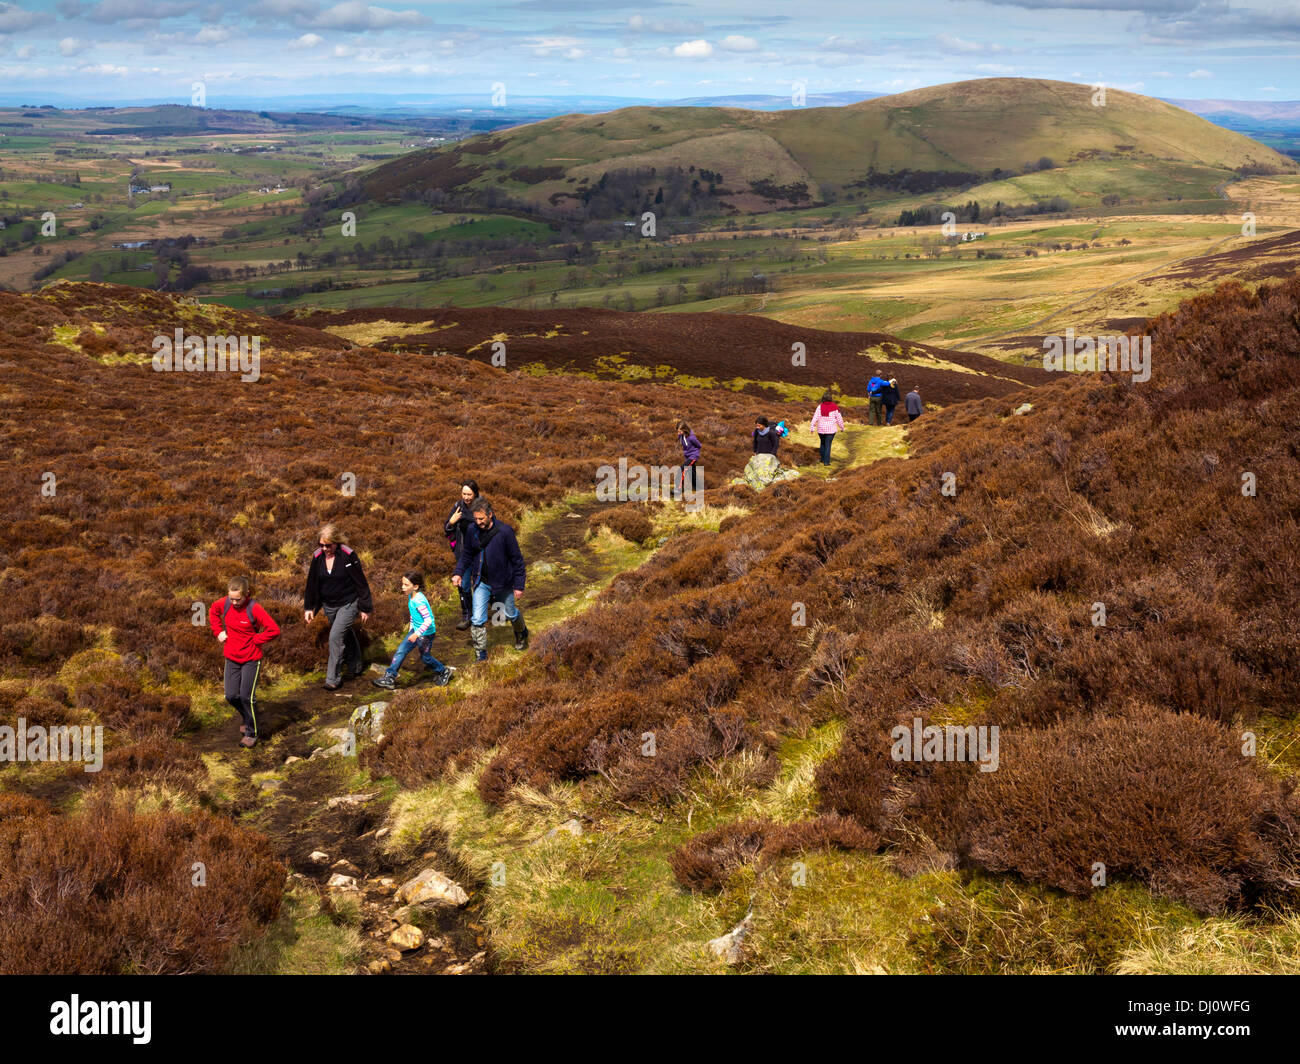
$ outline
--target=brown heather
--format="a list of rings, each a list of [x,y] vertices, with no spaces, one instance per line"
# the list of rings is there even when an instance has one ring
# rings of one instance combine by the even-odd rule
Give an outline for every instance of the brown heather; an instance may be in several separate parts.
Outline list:
[[[535,636],[531,653],[492,687],[464,698],[426,689],[398,693],[370,767],[413,785],[493,751],[478,788],[488,802],[509,802],[514,788],[583,779],[622,802],[674,802],[702,768],[736,754],[769,767],[783,740],[833,718],[845,722],[845,741],[817,773],[822,827],[778,845],[782,828],[741,825],[686,844],[673,864],[687,886],[716,886],[742,862],[815,844],[889,849],[902,869],[957,865],[1011,873],[1074,893],[1089,889],[1094,864],[1205,911],[1297,901],[1300,829],[1296,796],[1258,760],[1241,757],[1241,734],[1263,715],[1290,720],[1300,699],[1300,597],[1292,567],[1300,551],[1300,278],[1252,293],[1231,284],[1150,322],[1155,372],[1147,384],[1099,374],[952,406],[910,428],[911,458],[779,484],[755,498],[745,489],[710,489],[710,504],[742,497],[752,510],[712,531],[675,536],[643,566],[614,580],[589,611]],[[0,546],[0,640],[5,667],[41,681],[103,629],[159,683],[173,670],[216,674],[211,636],[188,623],[192,597],[215,598],[227,573],[244,569],[286,631],[271,658],[295,669],[319,666],[321,630],[295,621],[310,538],[323,520],[338,520],[370,558],[373,586],[391,592],[403,568],[444,573],[448,557],[439,527],[462,475],[475,475],[506,519],[592,485],[596,467],[607,462],[676,463],[675,417],[729,428],[703,441],[715,484],[745,462],[754,400],[733,393],[518,375],[473,362],[340,349],[335,338],[277,322],[294,354],[267,353],[259,385],[115,365],[48,343],[53,325],[102,323],[128,337],[170,329],[177,308],[144,327],[101,306],[109,289],[77,285],[79,304],[0,294],[6,445],[16,457],[0,474],[10,506]],[[890,730],[913,720],[1000,727],[1000,768],[892,761]],[[141,710],[132,773],[176,715],[162,702]],[[404,622],[398,594],[380,594],[374,631],[395,632]],[[47,701],[96,713],[80,690]],[[763,413],[803,421],[806,409],[769,403]],[[55,500],[38,495],[43,470],[60,476]],[[339,495],[342,472],[358,475],[357,498]],[[1256,475],[1258,496],[1242,497],[1242,472]],[[655,732],[656,758],[641,756],[643,733]],[[1107,625],[1092,626],[1092,603],[1105,603]],[[943,473],[956,474],[957,496],[942,495]],[[791,626],[795,603],[806,611],[806,627]]]
[[[413,783],[476,751],[497,750],[479,783],[485,799],[504,803],[514,787],[603,775],[621,801],[673,799],[696,766],[738,750],[773,755],[784,737],[832,717],[846,721],[846,740],[817,775],[822,806],[882,840],[904,869],[956,865],[1007,872],[1069,891],[1090,890],[1094,863],[1204,911],[1300,898],[1300,804],[1263,764],[1241,756],[1241,732],[1263,713],[1291,719],[1300,700],[1300,598],[1292,566],[1300,551],[1300,279],[1252,293],[1231,284],[1150,322],[1155,368],[1149,384],[1106,375],[1060,379],[1027,393],[963,404],[912,428],[912,458],[775,486],[719,531],[677,537],[640,569],[617,578],[590,611],[537,638],[529,664],[500,687],[447,705],[428,693],[397,696],[392,731],[375,762]],[[894,762],[889,731],[913,720],[1000,726],[1002,767]],[[684,883],[713,882],[759,844],[745,831],[682,849],[675,866]],[[662,759],[640,756],[640,735],[653,730]],[[1242,496],[1242,473],[1255,473],[1258,496]],[[791,627],[793,603],[805,605],[807,627]],[[941,494],[944,472],[956,474],[956,497]],[[1107,624],[1093,627],[1094,602],[1105,603]],[[1027,416],[1008,416],[1024,400],[1034,404]]]
[[[0,794],[0,972],[7,974],[159,974],[218,973],[228,970],[234,950],[277,917],[286,871],[262,838],[207,813],[140,812],[98,797],[76,814],[50,815],[37,800]],[[205,885],[194,885],[195,862],[204,864]]]

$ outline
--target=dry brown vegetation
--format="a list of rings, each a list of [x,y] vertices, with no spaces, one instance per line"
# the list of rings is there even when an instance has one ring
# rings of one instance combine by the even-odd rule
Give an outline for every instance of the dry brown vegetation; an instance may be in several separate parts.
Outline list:
[[[164,974],[209,973],[227,971],[235,949],[277,917],[286,870],[263,839],[218,816],[140,811],[101,798],[74,815],[55,815],[37,799],[0,794],[0,972],[7,974]]]
[[[1045,383],[1051,376],[1040,368],[1012,365],[976,353],[954,351],[874,332],[829,331],[790,324],[754,315],[706,313],[646,314],[595,308],[540,310],[492,307],[458,308],[432,309],[381,308],[317,313],[277,319],[326,330],[372,323],[396,323],[391,336],[383,335],[383,324],[376,325],[376,346],[387,350],[450,353],[487,362],[493,355],[492,341],[504,337],[512,364],[538,363],[557,369],[621,372],[605,362],[610,358],[647,368],[670,367],[680,373],[717,380],[771,381],[820,388],[837,381],[847,394],[866,395],[866,382],[875,370],[899,380],[905,390],[921,385],[927,402],[942,404],[982,397],[1007,395],[1025,385]],[[807,359],[797,366],[791,359],[797,343],[802,346]],[[750,383],[748,390],[762,396],[767,390]],[[945,368],[944,364],[963,366],[963,372]],[[411,331],[423,323],[427,332]]]
[[[1088,891],[1096,863],[1206,912],[1267,901],[1293,903],[1300,888],[1300,806],[1290,784],[1242,753],[1242,731],[1263,712],[1289,719],[1300,696],[1300,600],[1290,562],[1299,555],[1300,279],[1255,293],[1230,285],[1150,322],[1156,371],[1144,386],[1104,375],[1060,380],[1031,394],[972,402],[913,432],[913,459],[875,464],[827,483],[808,480],[775,485],[746,517],[727,519],[720,532],[681,536],[643,567],[617,579],[588,612],[537,639],[530,665],[495,689],[448,705],[422,694],[399,696],[378,764],[412,783],[475,751],[497,750],[478,783],[485,800],[504,803],[515,788],[602,774],[623,801],[672,799],[696,767],[741,750],[772,754],[782,737],[836,716],[848,722],[843,746],[819,771],[822,808],[879,835],[904,869],[958,865],[1010,872],[1068,891]],[[1001,769],[983,774],[971,763],[894,762],[889,730],[913,719],[1001,728]],[[656,733],[658,756],[641,755],[645,732]],[[806,607],[807,627],[790,624],[796,602]],[[956,474],[956,496],[941,493],[945,471]],[[1257,494],[1242,495],[1243,473],[1255,474]],[[1035,404],[1028,416],[1007,416],[1023,398]],[[1106,625],[1093,626],[1096,602],[1106,604]]]

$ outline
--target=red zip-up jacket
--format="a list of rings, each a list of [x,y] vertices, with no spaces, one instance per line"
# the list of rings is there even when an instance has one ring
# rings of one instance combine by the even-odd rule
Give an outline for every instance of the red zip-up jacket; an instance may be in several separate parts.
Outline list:
[[[224,658],[236,663],[244,663],[262,659],[261,647],[280,635],[280,628],[260,604],[252,602],[253,619],[262,630],[257,632],[249,618],[247,607],[232,607],[226,612],[225,623],[227,638],[223,644]],[[214,636],[218,636],[223,629],[221,616],[227,600],[225,596],[212,604],[209,611],[209,620]]]

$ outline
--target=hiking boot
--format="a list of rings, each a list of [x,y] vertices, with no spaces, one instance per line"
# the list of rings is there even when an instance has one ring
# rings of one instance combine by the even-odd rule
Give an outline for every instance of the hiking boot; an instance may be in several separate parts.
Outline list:
[[[257,737],[253,735],[245,735],[240,741],[240,745],[246,748],[250,748],[256,745],[257,741]]]
[[[487,652],[484,650],[475,650],[475,658],[476,662],[485,662],[487,659]]]
[[[471,624],[469,616],[463,616],[456,626],[456,631],[464,631],[469,629]]]
[[[433,683],[437,686],[444,687],[450,684],[457,670],[452,667],[448,666],[435,676]]]
[[[396,686],[394,678],[385,673],[383,676],[373,679],[372,684],[377,687],[387,690],[394,690]]]
[[[339,690],[341,686],[341,682],[332,684],[327,681],[324,685],[324,690],[332,692]]]
[[[529,632],[526,627],[521,634],[517,634],[515,638],[514,645],[515,649],[519,651],[524,651],[528,649]]]

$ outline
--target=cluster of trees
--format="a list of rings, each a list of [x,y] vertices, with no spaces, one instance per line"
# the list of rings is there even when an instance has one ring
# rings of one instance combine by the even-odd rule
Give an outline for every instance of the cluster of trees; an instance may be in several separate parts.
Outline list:
[[[1065,197],[1054,196],[1047,199],[1028,204],[1006,204],[998,200],[991,209],[982,209],[977,201],[971,201],[961,206],[934,204],[901,211],[896,224],[901,227],[909,227],[939,225],[943,222],[942,214],[952,212],[958,222],[992,221],[996,219],[1011,219],[1048,213],[1061,213],[1071,209],[1072,205]]]

